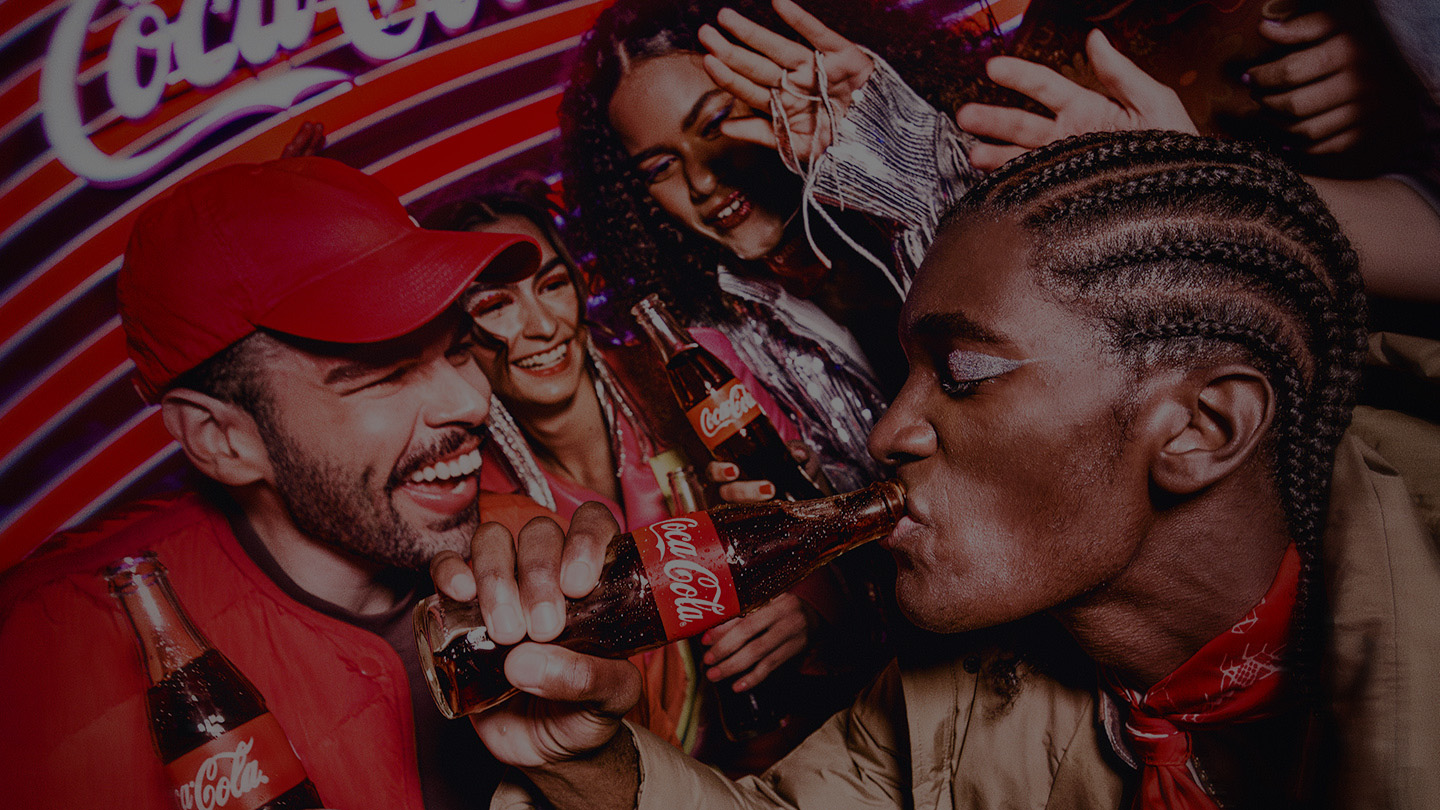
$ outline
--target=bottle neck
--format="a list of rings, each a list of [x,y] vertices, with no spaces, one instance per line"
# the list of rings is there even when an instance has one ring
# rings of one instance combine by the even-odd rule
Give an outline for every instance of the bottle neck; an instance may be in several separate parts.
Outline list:
[[[651,295],[634,306],[632,312],[646,333],[659,350],[666,363],[685,350],[699,346],[688,332],[659,301],[657,296]]]
[[[704,510],[707,506],[702,485],[694,468],[686,467],[681,469],[671,471],[668,475],[675,515],[681,515]]]
[[[833,501],[836,507],[845,517],[847,531],[840,543],[826,554],[828,559],[864,544],[887,536],[905,514],[905,493],[903,485],[894,480],[876,482],[859,490],[834,497]]]
[[[137,564],[116,568],[107,576],[113,595],[118,599],[137,638],[150,683],[157,683],[208,650],[211,646],[192,624],[180,606],[161,566],[152,558]]]

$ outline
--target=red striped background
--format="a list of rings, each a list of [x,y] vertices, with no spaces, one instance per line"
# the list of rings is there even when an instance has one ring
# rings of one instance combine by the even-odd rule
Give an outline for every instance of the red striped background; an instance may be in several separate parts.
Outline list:
[[[155,176],[123,188],[100,188],[69,172],[46,143],[39,121],[40,70],[49,36],[67,3],[44,0],[0,0],[0,256],[0,571],[16,562],[56,530],[74,523],[119,500],[179,484],[184,466],[155,411],[144,407],[128,383],[129,364],[113,303],[113,279],[136,210],[180,180],[222,165],[276,158],[303,121],[319,121],[330,135],[326,154],[374,174],[418,213],[521,172],[555,181],[556,104],[577,40],[609,0],[534,0],[516,3],[481,0],[478,21],[470,30],[446,37],[432,22],[419,50],[388,63],[372,64],[356,55],[327,0],[322,0],[311,39],[293,53],[281,52],[268,66],[242,67],[215,87],[170,86],[158,110],[136,122],[112,112],[87,110],[91,140],[106,154],[136,151],[173,133],[208,110],[222,94],[268,70],[315,65],[347,71],[352,81],[324,91],[284,112],[251,116],[220,129]],[[80,76],[103,95],[103,61],[118,20],[112,0],[91,25]],[[1000,0],[992,5],[1000,19],[1018,16],[1026,0]],[[181,0],[157,0],[173,19]],[[969,14],[969,3],[951,1],[951,14]]]

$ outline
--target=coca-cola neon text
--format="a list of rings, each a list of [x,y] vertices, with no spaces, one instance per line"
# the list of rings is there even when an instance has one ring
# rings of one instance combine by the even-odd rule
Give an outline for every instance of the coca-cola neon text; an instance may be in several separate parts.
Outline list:
[[[107,93],[116,111],[130,120],[142,118],[156,109],[167,86],[183,82],[202,88],[220,84],[236,70],[241,60],[252,66],[266,65],[282,50],[296,50],[311,38],[317,13],[325,4],[316,0],[185,0],[175,20],[151,2],[126,0],[103,65]],[[89,139],[81,110],[79,75],[87,32],[104,0],[75,0],[55,28],[42,71],[40,99],[43,130],[60,161],[77,175],[102,185],[123,185],[143,179],[164,166],[205,135],[235,119],[251,113],[282,111],[315,92],[350,81],[346,73],[328,68],[302,67],[266,72],[223,93],[205,113],[142,152],[129,155],[107,155]],[[379,63],[393,60],[417,49],[427,18],[432,16],[447,35],[467,29],[478,13],[480,0],[418,0],[414,8],[399,9],[399,0],[377,0],[381,14],[377,19],[366,0],[332,0],[341,29],[351,45],[368,60]],[[229,28],[229,41],[207,46],[204,33],[217,20]],[[494,0],[513,8],[524,0]]]

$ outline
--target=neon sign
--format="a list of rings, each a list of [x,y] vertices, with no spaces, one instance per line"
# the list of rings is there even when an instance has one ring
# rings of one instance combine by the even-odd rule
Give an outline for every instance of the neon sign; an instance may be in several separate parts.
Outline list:
[[[116,111],[130,120],[142,118],[158,108],[166,86],[183,81],[197,87],[212,87],[232,75],[241,60],[252,66],[266,65],[281,49],[296,50],[311,38],[317,12],[315,0],[185,0],[173,21],[159,7],[145,0],[122,0],[124,7],[103,64],[106,89]],[[349,81],[347,73],[327,68],[297,67],[248,81],[221,95],[207,112],[142,152],[128,156],[108,155],[91,142],[82,117],[78,79],[87,31],[104,0],[75,0],[56,25],[42,69],[40,97],[43,129],[59,160],[77,175],[101,185],[124,185],[149,176],[210,132],[242,116],[259,112],[279,112],[320,90]],[[480,0],[418,0],[417,12],[397,25],[388,21],[401,0],[378,0],[380,15],[377,19],[366,0],[334,0],[339,23],[353,48],[372,62],[387,62],[417,49],[428,17],[432,15],[447,36],[466,29],[476,17]],[[206,43],[207,21],[213,19],[229,25],[229,41]]]

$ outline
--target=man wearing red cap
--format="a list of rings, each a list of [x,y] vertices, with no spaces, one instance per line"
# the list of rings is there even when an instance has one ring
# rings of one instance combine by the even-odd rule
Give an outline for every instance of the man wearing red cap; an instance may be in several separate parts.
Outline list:
[[[523,236],[422,231],[383,185],[357,171],[317,157],[225,168],[183,183],[140,215],[118,279],[119,305],[138,386],[206,481],[193,492],[137,505],[51,542],[0,582],[0,691],[9,706],[0,725],[0,793],[12,807],[164,806],[171,793],[149,739],[144,672],[136,663],[133,635],[97,571],[118,558],[150,550],[158,555],[193,622],[262,692],[325,803],[333,807],[471,807],[486,803],[499,771],[464,723],[448,724],[438,714],[418,673],[409,613],[429,582],[418,570],[441,549],[465,550],[479,521],[476,476],[491,392],[469,352],[469,321],[451,304],[477,273],[533,273],[539,251]]]

